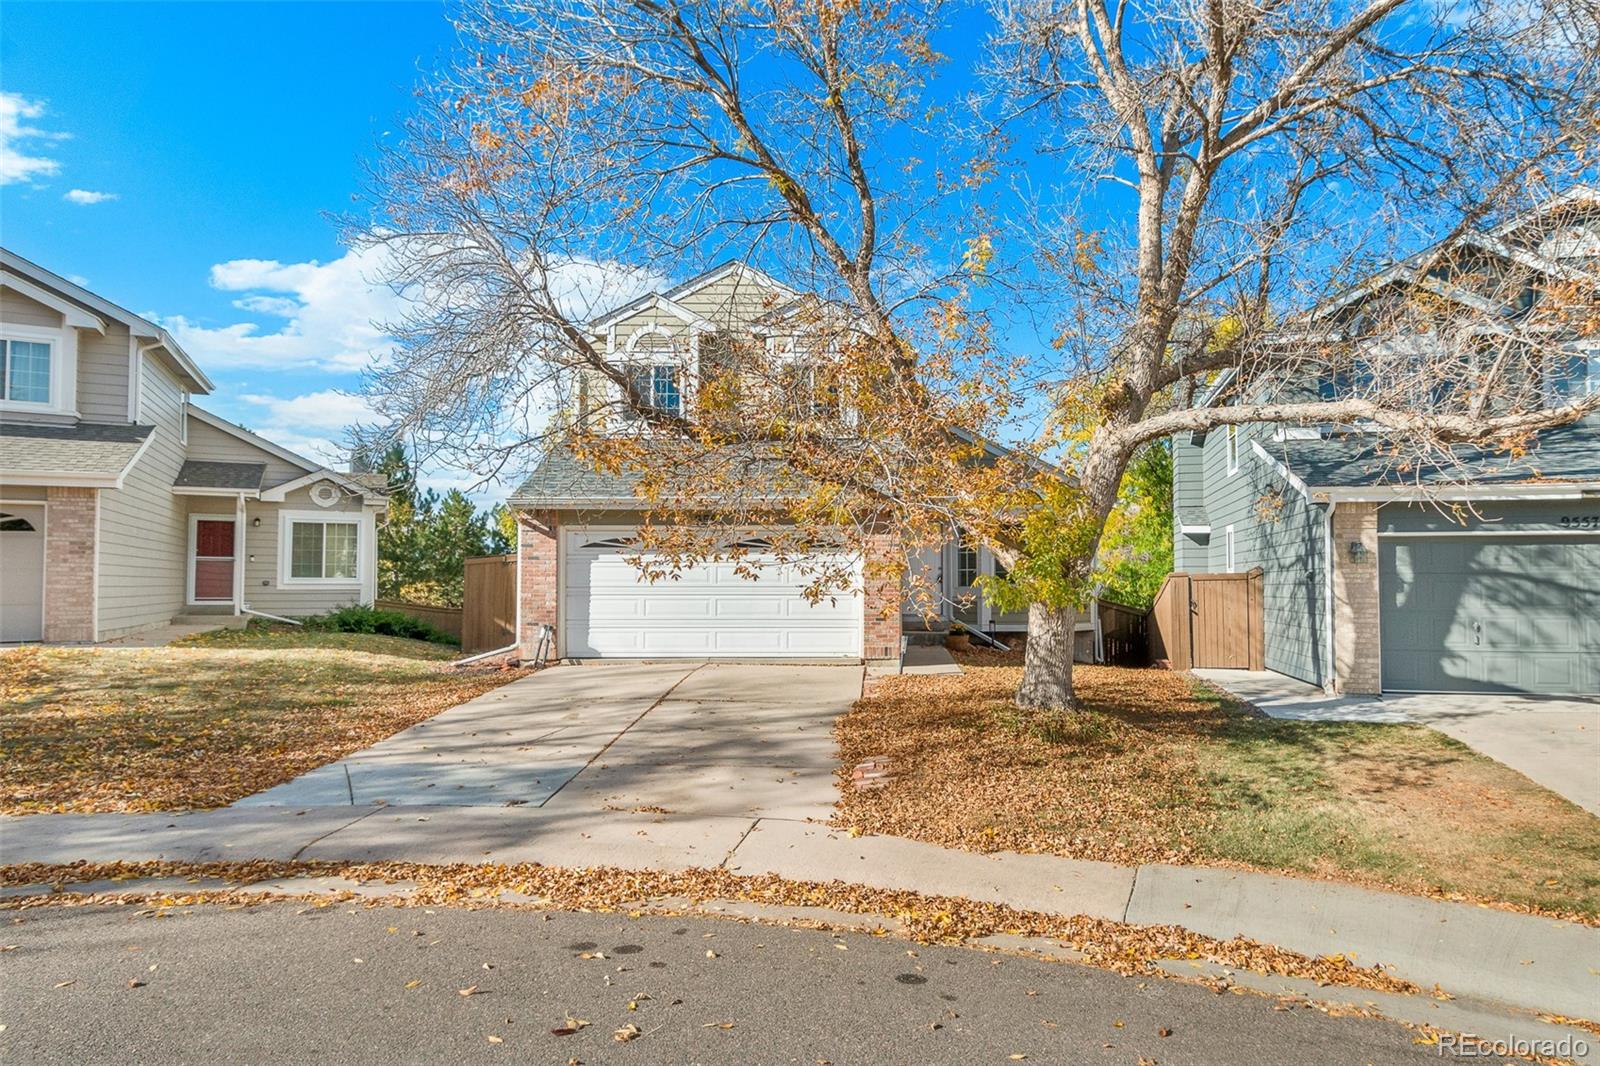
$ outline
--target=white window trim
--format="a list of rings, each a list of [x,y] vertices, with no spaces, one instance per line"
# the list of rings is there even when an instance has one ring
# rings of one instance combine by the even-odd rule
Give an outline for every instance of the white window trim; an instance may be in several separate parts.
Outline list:
[[[222,604],[238,605],[238,594],[241,572],[240,543],[241,527],[234,513],[191,513],[189,517],[188,538],[185,564],[186,576],[185,603],[191,606],[216,606]],[[230,583],[230,596],[226,599],[210,599],[198,602],[195,595],[195,566],[197,559],[197,527],[200,520],[222,522],[227,522],[234,525],[233,579]]]
[[[1238,424],[1229,424],[1226,428],[1225,438],[1226,460],[1226,476],[1230,477],[1238,472],[1240,464],[1240,452],[1238,440]]]
[[[347,512],[280,510],[277,551],[278,561],[278,588],[283,589],[312,587],[335,588],[366,587],[369,576],[368,554],[373,535],[371,515],[365,512]],[[357,530],[356,553],[357,569],[354,578],[307,578],[291,576],[292,552],[292,526],[294,522],[325,524],[353,524]]]
[[[0,339],[50,344],[50,401],[43,403],[11,400],[0,397],[0,411],[64,415],[76,417],[76,386],[78,353],[77,332],[75,328],[56,329],[9,323],[0,325]]]
[[[191,401],[191,393],[186,388],[180,391],[180,403],[178,417],[178,438],[180,444],[188,444],[188,418]]]
[[[1236,551],[1235,528],[1234,524],[1228,524],[1224,530],[1225,562],[1225,573],[1236,573]]]

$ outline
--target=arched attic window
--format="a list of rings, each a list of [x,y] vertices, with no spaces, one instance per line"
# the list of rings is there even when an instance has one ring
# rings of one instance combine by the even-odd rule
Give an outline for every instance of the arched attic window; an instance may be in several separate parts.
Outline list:
[[[647,407],[675,415],[682,413],[682,361],[674,338],[653,327],[630,338],[627,351],[625,370],[635,390]]]

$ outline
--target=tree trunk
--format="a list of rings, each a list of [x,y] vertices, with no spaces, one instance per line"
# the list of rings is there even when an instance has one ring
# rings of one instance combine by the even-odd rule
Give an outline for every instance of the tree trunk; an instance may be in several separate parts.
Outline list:
[[[1020,706],[1033,709],[1066,709],[1073,705],[1073,665],[1077,611],[1071,607],[1054,608],[1035,602],[1029,609],[1029,626],[1026,644],[1023,678],[1017,694],[1017,701]]]

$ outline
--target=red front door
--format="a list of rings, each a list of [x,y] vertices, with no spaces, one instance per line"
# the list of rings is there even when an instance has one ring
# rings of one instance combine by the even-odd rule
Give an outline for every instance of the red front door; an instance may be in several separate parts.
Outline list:
[[[233,596],[235,526],[233,520],[216,520],[200,519],[195,522],[193,570],[193,599],[197,602],[232,602]]]

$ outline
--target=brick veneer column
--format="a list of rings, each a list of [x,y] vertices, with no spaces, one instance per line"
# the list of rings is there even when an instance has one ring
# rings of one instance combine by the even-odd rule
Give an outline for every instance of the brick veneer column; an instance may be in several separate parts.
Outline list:
[[[521,631],[518,636],[521,656],[528,657],[534,654],[539,636],[539,623],[557,626],[558,590],[558,523],[553,513],[517,512],[519,533],[518,554]],[[549,658],[556,659],[558,650],[553,643]],[[559,642],[559,630],[555,639]]]
[[[906,558],[899,536],[891,532],[875,532],[867,535],[864,547],[864,630],[863,655],[866,660],[898,660],[900,654],[902,581]]]
[[[45,595],[43,617],[43,639],[52,642],[89,642],[95,639],[96,588],[95,583],[95,545],[98,489],[51,487],[47,491],[45,562]]]
[[[1333,608],[1335,689],[1340,692],[1370,694],[1381,691],[1381,664],[1377,506],[1371,503],[1338,504],[1333,513]],[[1359,561],[1351,557],[1351,543],[1360,543],[1365,549]]]

